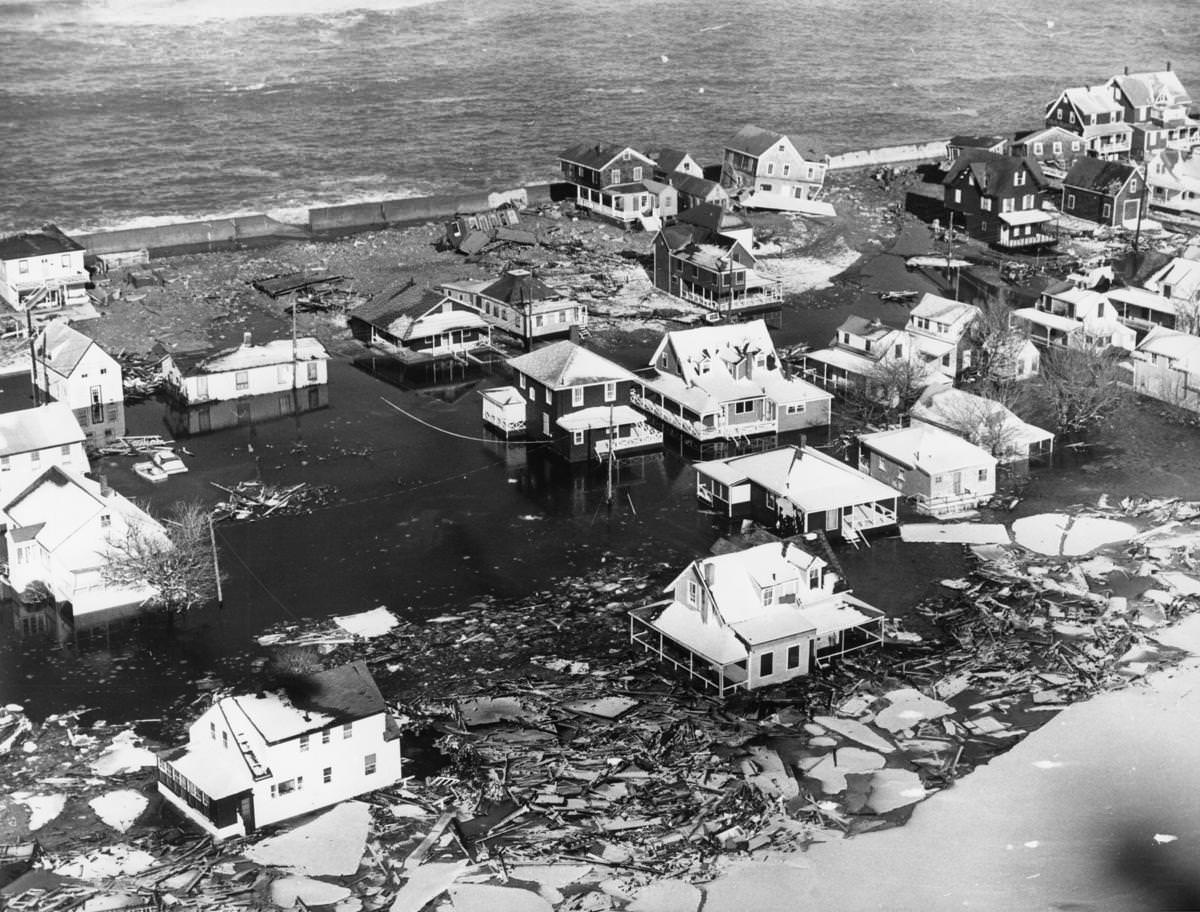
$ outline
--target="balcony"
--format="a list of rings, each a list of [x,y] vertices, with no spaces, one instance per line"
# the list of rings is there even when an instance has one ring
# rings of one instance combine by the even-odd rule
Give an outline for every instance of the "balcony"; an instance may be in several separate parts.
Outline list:
[[[767,286],[762,291],[737,293],[732,291],[715,295],[710,292],[701,292],[686,288],[681,279],[675,295],[683,300],[700,306],[719,314],[725,314],[762,309],[770,309],[781,306],[783,299],[781,283],[777,283]]]
[[[636,408],[699,441],[726,440],[735,440],[760,434],[775,433],[779,430],[777,419],[730,423],[719,416],[714,424],[710,425],[686,418],[659,405],[633,391],[630,396],[630,404]]]

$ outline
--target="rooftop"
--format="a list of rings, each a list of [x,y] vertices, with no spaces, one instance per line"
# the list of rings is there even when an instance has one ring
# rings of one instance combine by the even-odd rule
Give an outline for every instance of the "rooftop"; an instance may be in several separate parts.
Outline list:
[[[553,389],[559,389],[608,382],[637,379],[634,374],[621,366],[573,342],[563,340],[508,360],[508,365],[513,369]]]
[[[0,260],[12,260],[85,250],[84,247],[69,237],[53,224],[47,224],[40,230],[15,234],[0,239]]]
[[[65,403],[53,402],[41,406],[0,414],[0,455],[12,455],[75,443],[82,443],[85,436],[71,409]]]
[[[1139,172],[1135,166],[1122,162],[1105,160],[1088,156],[1077,159],[1068,172],[1063,182],[1064,186],[1109,194],[1115,194],[1133,177]]]
[[[997,460],[984,450],[961,437],[937,428],[915,426],[863,435],[858,439],[861,446],[874,451],[910,469],[918,469],[929,476],[987,465],[994,466]]]

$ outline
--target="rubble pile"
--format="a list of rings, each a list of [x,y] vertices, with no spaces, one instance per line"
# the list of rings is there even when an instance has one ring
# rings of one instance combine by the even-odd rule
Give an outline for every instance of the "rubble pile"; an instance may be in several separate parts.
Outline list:
[[[163,387],[163,378],[160,359],[154,355],[146,355],[122,350],[114,356],[121,368],[125,402],[129,404],[145,400],[154,396]]]
[[[215,482],[211,483],[227,495],[226,499],[215,504],[212,511],[213,522],[262,519],[272,515],[290,515],[310,512],[314,509],[329,503],[338,489],[332,485],[312,484],[305,482],[284,486],[267,484],[259,481],[243,481],[231,488]]]

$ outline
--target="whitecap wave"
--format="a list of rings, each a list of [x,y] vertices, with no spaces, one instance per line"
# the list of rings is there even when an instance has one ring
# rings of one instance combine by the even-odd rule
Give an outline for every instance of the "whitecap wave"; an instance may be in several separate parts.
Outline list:
[[[360,17],[364,11],[389,12],[444,2],[446,0],[88,0],[82,12],[83,17],[110,25],[154,25],[187,26],[209,22],[274,17]]]

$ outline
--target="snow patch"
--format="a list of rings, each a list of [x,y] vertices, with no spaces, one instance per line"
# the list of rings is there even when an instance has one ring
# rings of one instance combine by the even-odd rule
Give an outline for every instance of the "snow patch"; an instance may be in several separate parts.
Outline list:
[[[130,789],[123,789],[106,793],[90,800],[89,805],[99,818],[107,825],[120,832],[125,832],[148,806],[148,800],[138,792]]]

